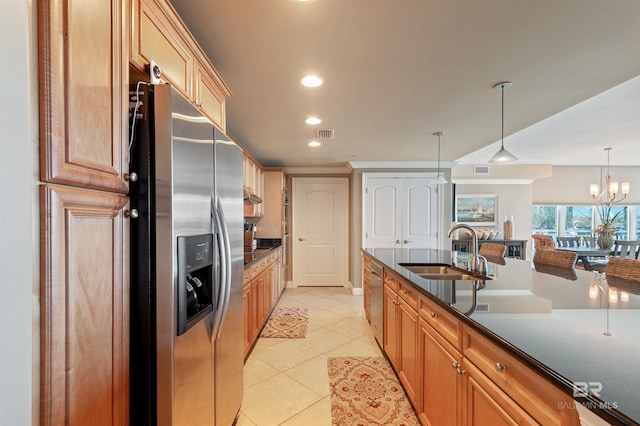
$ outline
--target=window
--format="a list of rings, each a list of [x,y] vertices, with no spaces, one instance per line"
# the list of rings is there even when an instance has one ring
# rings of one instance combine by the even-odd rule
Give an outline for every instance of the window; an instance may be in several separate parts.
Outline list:
[[[593,220],[594,209],[590,206],[565,206],[564,236],[592,236]]]
[[[555,237],[557,234],[557,206],[534,205],[532,211],[532,234],[539,233],[549,234]]]
[[[532,210],[532,234],[543,233],[554,237],[559,236],[593,236],[593,229],[600,223],[600,216],[595,206],[587,205],[566,206],[562,205],[533,205]],[[627,240],[640,240],[640,206],[627,206],[613,205],[611,209],[610,216],[618,214],[614,223],[618,230],[616,239]]]

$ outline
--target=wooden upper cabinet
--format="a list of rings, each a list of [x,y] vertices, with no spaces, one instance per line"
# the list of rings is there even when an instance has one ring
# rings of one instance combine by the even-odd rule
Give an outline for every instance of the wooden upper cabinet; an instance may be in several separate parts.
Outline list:
[[[130,49],[130,61],[142,71],[148,74],[148,65],[152,59],[160,68],[162,73],[161,79],[170,83],[188,99],[192,99],[193,95],[192,87],[194,63],[193,55],[184,39],[167,16],[157,7],[153,1],[137,0],[132,0],[132,33]]]
[[[194,96],[196,106],[221,129],[225,129],[226,124],[225,101],[225,94],[220,90],[220,86],[214,80],[211,73],[207,71],[206,65],[198,60],[196,68],[195,85],[195,92]]]
[[[129,62],[147,76],[150,61],[154,61],[162,71],[161,80],[171,84],[206,115],[214,123],[222,130],[226,130],[226,121],[225,102],[231,93],[192,35],[167,0],[130,0],[131,25],[131,36],[129,40]]]
[[[128,120],[125,103],[127,92],[123,82],[127,81],[128,66],[123,41],[128,38],[128,29],[123,23],[122,0],[103,1],[93,0],[51,0],[38,2],[39,35],[40,153],[40,174],[43,181],[125,193],[129,191],[123,177],[127,170],[128,157],[127,152]]]
[[[41,425],[84,425],[125,426],[129,423],[129,307],[128,263],[125,258],[128,249],[127,230],[123,210],[128,198],[117,194],[46,184],[40,188],[41,222],[41,242],[40,349],[41,357],[40,380]]]
[[[256,238],[272,238],[283,239],[284,205],[284,193],[286,176],[283,170],[265,170],[262,175],[263,179],[263,217],[257,225]]]

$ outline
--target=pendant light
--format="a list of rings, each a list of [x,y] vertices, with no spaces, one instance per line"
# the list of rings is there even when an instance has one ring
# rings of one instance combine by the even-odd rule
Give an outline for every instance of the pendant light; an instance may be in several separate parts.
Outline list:
[[[489,163],[506,163],[511,162],[517,160],[517,157],[508,151],[504,147],[504,90],[512,86],[512,82],[502,82],[495,85],[494,89],[500,88],[502,92],[502,112],[501,143],[501,147],[499,151],[489,160]]]
[[[446,184],[448,183],[446,179],[440,174],[440,137],[445,133],[440,131],[438,132],[433,133],[433,135],[438,137],[438,154],[437,173],[437,177],[431,182],[437,185]]]

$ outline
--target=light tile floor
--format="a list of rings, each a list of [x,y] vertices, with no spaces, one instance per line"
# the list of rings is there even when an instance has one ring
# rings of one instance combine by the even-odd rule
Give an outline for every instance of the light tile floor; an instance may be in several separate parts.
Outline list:
[[[362,296],[353,296],[350,289],[339,287],[301,287],[286,289],[277,306],[300,307],[310,307],[310,315],[307,336],[303,339],[259,338],[244,367],[244,397],[237,426],[331,426],[329,389],[327,367],[327,357],[346,356],[382,356],[364,314]]]

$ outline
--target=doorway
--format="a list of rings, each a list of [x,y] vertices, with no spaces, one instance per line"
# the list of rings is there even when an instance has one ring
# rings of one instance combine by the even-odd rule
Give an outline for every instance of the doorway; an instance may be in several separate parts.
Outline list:
[[[440,248],[440,215],[441,195],[437,185],[433,183],[435,175],[424,173],[364,173],[363,181],[363,247],[374,248],[378,247],[393,248]]]
[[[292,230],[293,286],[349,286],[348,274],[349,240],[349,213],[348,194],[349,182],[348,178],[292,177],[293,198],[292,203]]]

